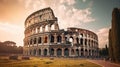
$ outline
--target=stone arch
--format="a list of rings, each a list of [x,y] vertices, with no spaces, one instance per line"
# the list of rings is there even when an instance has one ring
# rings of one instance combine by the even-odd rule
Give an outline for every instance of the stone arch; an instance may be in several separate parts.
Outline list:
[[[37,40],[36,42],[37,38],[34,38],[34,44],[36,44]]]
[[[38,39],[38,43],[40,44],[42,42],[42,38],[40,36]]]
[[[69,56],[69,50],[70,49],[66,48],[64,50],[64,56],[68,56],[67,57]]]
[[[41,55],[41,49],[38,49],[38,55]]]
[[[30,51],[30,55],[32,55],[32,50],[28,50]]]
[[[87,45],[87,39],[85,39],[85,45]]]
[[[74,49],[71,50],[71,55],[74,55],[75,53]]]
[[[51,30],[55,30],[55,25],[53,23],[51,26]]]
[[[69,42],[73,43],[74,39],[72,36],[70,36],[69,41]]]
[[[62,38],[59,34],[57,37],[57,42],[61,43],[62,39]]]
[[[83,45],[83,38],[80,39],[80,44]]]
[[[43,30],[41,25],[40,30],[41,33]]]
[[[54,36],[52,35],[50,35],[50,42],[53,43],[54,43]]]
[[[45,26],[45,31],[48,31],[48,25]]]
[[[35,33],[38,33],[38,28],[35,28]]]
[[[47,49],[44,49],[44,56],[47,56]]]
[[[50,55],[53,56],[54,56],[54,49],[52,47],[50,50]]]
[[[30,39],[30,44],[32,44],[32,39]]]
[[[79,56],[79,49],[76,49],[76,56]]]
[[[57,56],[62,56],[62,49],[58,48],[57,51]]]
[[[36,51],[37,52],[35,48],[33,51],[33,55],[36,55]]]
[[[81,56],[84,56],[84,51],[82,47],[80,51],[81,51]]]
[[[48,43],[47,42],[48,37],[46,36],[45,35],[44,42],[44,43]]]
[[[78,45],[79,43],[79,38],[77,36],[76,41]]]

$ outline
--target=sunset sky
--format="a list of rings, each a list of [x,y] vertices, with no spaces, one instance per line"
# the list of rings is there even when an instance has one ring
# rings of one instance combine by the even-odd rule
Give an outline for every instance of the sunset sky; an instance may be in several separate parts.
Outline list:
[[[111,17],[113,8],[117,7],[120,8],[120,0],[0,0],[0,41],[3,41],[1,42],[8,40],[13,41],[17,43],[17,46],[23,46],[24,30],[24,22],[27,17],[28,16],[32,13],[36,11],[47,7],[51,7],[53,10],[55,15],[58,19],[59,27],[62,29],[64,29],[68,27],[75,27],[87,29],[92,31],[98,34],[99,40],[99,46],[100,48],[105,46],[106,43],[107,45],[108,39],[108,31],[111,26]]]

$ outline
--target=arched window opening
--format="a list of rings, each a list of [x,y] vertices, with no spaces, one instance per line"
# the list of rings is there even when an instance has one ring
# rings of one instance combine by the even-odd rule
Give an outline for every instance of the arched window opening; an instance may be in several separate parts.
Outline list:
[[[32,44],[32,38],[30,41],[30,44]]]
[[[83,39],[81,37],[80,42],[80,44],[83,45]]]
[[[57,56],[62,56],[62,51],[59,47],[59,49],[57,49]]]
[[[53,43],[54,43],[54,36],[52,35],[50,35],[50,42]]]
[[[69,54],[69,49],[67,47],[64,51],[64,56],[67,56],[68,58]]]
[[[38,38],[38,42],[40,45],[41,41],[41,37]]]
[[[55,26],[54,23],[51,27],[51,30],[55,30]]]
[[[87,45],[87,39],[85,39],[85,45]]]
[[[57,42],[59,42],[60,44],[61,40],[61,36],[59,34],[57,37]]]
[[[34,38],[34,44],[36,44],[36,38]]]
[[[50,53],[51,56],[54,56],[54,50],[55,49],[51,48]]]
[[[44,56],[47,56],[47,49],[44,49]]]
[[[47,36],[45,36],[44,41],[44,43],[47,43]]]
[[[76,38],[77,44],[79,44],[79,38],[78,37]]]
[[[48,25],[45,26],[45,31],[48,31]]]

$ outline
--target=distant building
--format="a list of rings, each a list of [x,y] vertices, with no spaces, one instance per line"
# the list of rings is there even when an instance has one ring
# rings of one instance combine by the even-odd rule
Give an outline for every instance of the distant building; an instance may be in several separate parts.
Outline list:
[[[24,48],[24,55],[39,56],[47,56],[64,57],[96,57],[99,55],[98,48],[98,36],[93,32],[85,29],[77,28],[67,28],[67,31],[63,30],[64,29],[60,30],[59,28],[59,24],[58,26],[57,18],[54,15],[53,10],[50,8],[44,8],[46,9],[42,9],[33,13],[29,16],[27,18],[25,22],[25,29]]]
[[[112,27],[109,31],[109,55],[112,60],[118,62],[120,62],[120,9],[116,8],[115,7],[112,13]]]

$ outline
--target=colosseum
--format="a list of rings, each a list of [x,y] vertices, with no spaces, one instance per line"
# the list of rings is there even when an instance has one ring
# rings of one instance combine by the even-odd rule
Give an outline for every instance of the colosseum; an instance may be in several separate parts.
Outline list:
[[[45,56],[50,57],[48,56],[57,57],[97,57],[99,55],[98,48],[98,39],[97,35],[93,32],[85,29],[70,27],[66,29],[68,30],[60,29],[59,30],[58,20],[55,16],[52,9],[49,7],[37,11],[28,16],[26,20],[25,21],[25,28],[24,35],[25,33],[24,44],[24,49],[23,53],[24,55],[33,56]]]

